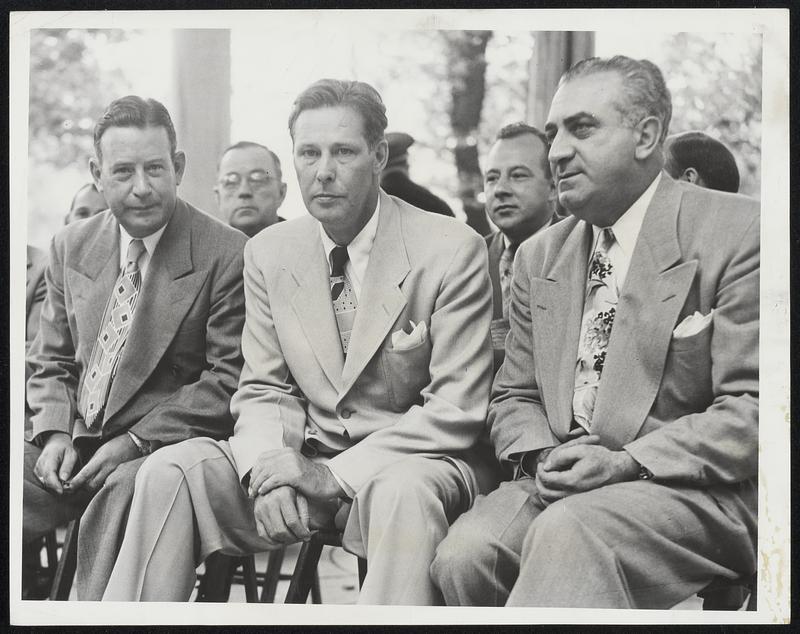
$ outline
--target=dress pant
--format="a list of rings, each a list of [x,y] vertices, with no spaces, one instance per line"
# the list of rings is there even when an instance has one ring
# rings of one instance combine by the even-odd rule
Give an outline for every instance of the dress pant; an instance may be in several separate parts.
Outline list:
[[[237,556],[270,549],[257,532],[251,501],[240,483],[228,442],[197,438],[158,451],[138,473],[127,532],[103,599],[122,601],[188,601],[196,581],[196,567],[214,551]],[[410,456],[383,470],[355,495],[344,529],[343,545],[349,552],[368,559],[368,572],[358,600],[362,604],[432,605],[442,602],[441,596],[430,580],[429,569],[436,547],[451,523],[467,507],[460,469],[448,460]],[[489,490],[493,484],[479,476],[480,490]]]
[[[439,547],[430,572],[449,605],[621,608],[669,608],[702,590],[716,575],[732,579],[756,570],[756,490],[752,482],[705,489],[662,485],[652,481],[623,482],[567,497],[547,506],[541,501],[531,478],[503,483],[495,492],[477,499],[472,509],[456,521]]]
[[[42,450],[30,442],[25,442],[23,508],[23,542],[27,543],[49,532],[73,519],[80,517],[77,565],[75,584],[78,600],[99,600],[111,573],[124,532],[136,474],[145,459],[140,458],[121,464],[111,473],[102,487],[94,495],[83,491],[59,496],[47,490],[35,476],[33,470]]]

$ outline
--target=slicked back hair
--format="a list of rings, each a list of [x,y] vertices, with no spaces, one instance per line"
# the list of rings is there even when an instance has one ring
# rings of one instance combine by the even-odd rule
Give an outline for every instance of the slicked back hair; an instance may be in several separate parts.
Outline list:
[[[543,146],[543,151],[542,166],[548,179],[551,178],[551,172],[548,155],[550,145],[545,134],[536,127],[520,121],[506,125],[497,132],[496,141],[516,138],[525,135],[532,135],[540,140]]]
[[[604,72],[615,72],[621,77],[627,98],[624,102],[616,104],[626,125],[633,127],[648,116],[655,116],[661,123],[661,135],[658,142],[662,144],[667,135],[672,112],[671,96],[660,69],[647,59],[637,60],[620,55],[609,58],[592,57],[579,61],[562,76],[559,82],[559,86],[576,78]]]
[[[220,159],[217,165],[217,171],[219,171],[222,159],[229,151],[241,149],[251,149],[256,148],[264,150],[269,155],[270,155],[276,167],[278,179],[282,182],[282,171],[280,159],[278,157],[274,152],[264,145],[255,142],[247,141],[240,141],[233,144],[224,149],[220,156]]]
[[[342,106],[349,107],[359,113],[363,121],[364,133],[368,146],[372,149],[384,138],[384,132],[387,125],[386,108],[379,93],[367,83],[358,81],[329,79],[322,79],[315,82],[303,91],[294,102],[288,123],[290,134],[294,140],[294,125],[299,114],[305,110]]]
[[[711,189],[734,193],[738,193],[740,182],[740,177],[736,161],[732,153],[723,143],[700,131],[691,131],[670,136],[665,143],[665,169],[674,178],[679,178],[687,168],[694,168],[702,178],[705,185]]]
[[[170,156],[175,155],[177,145],[175,129],[169,113],[163,104],[153,98],[144,98],[134,95],[128,95],[111,102],[94,127],[94,149],[98,160],[102,161],[100,142],[103,135],[109,127],[135,127],[140,129],[161,127],[166,130],[170,146]]]

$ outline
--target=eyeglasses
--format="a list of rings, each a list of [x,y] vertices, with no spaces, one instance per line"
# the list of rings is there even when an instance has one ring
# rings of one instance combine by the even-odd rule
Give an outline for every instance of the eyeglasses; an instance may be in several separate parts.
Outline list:
[[[254,170],[247,175],[247,181],[250,187],[254,189],[259,189],[266,186],[274,177],[262,170]],[[222,187],[227,190],[232,191],[239,188],[243,179],[242,175],[234,171],[223,176],[219,182]]]

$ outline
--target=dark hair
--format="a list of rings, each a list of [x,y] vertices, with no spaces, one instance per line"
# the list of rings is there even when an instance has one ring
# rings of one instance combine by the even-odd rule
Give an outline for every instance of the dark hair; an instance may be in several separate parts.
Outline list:
[[[702,178],[704,183],[708,188],[727,192],[738,193],[740,177],[735,158],[729,149],[719,141],[701,131],[690,131],[670,136],[665,143],[665,152],[666,158],[665,169],[672,177],[678,179],[687,168],[694,168]]]
[[[626,124],[632,127],[647,117],[654,116],[661,122],[661,135],[658,142],[663,142],[667,135],[672,112],[671,97],[661,72],[657,66],[647,59],[637,60],[624,56],[619,55],[609,58],[592,57],[579,61],[562,76],[559,82],[559,86],[575,78],[605,72],[616,72],[621,76],[627,96],[627,102],[616,104],[621,113]]]
[[[134,127],[142,129],[150,127],[161,127],[165,129],[170,143],[170,153],[173,157],[177,148],[176,134],[173,123],[165,106],[156,100],[151,98],[145,99],[135,95],[130,95],[112,101],[94,127],[94,149],[98,160],[102,160],[100,145],[101,138],[107,129],[111,127]]]
[[[269,155],[270,155],[276,167],[278,179],[282,182],[282,171],[280,159],[274,152],[264,145],[255,142],[247,141],[240,141],[233,144],[224,149],[220,156],[220,160],[217,166],[218,171],[221,164],[221,161],[225,154],[232,150],[245,149],[253,149],[255,148],[264,150]]]
[[[78,189],[74,195],[69,208],[71,213],[75,205],[77,198],[86,190],[94,190],[94,192],[100,194],[94,182],[90,182],[83,185]]]
[[[551,178],[551,172],[548,157],[549,148],[550,146],[546,136],[542,131],[535,127],[526,123],[519,121],[507,125],[501,128],[496,136],[496,141],[516,138],[525,135],[532,135],[539,139],[543,144],[544,152],[542,162],[543,168],[548,178]]]
[[[328,107],[345,106],[350,107],[360,114],[363,121],[365,138],[370,148],[374,148],[383,137],[387,124],[386,110],[380,95],[373,87],[366,83],[358,81],[327,79],[322,79],[315,82],[303,91],[295,100],[288,122],[290,134],[294,140],[294,124],[301,111]]]

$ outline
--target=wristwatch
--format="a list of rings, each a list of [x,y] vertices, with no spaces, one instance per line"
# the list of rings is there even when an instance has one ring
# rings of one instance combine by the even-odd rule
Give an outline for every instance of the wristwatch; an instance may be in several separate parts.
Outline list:
[[[640,464],[639,466],[638,479],[641,480],[650,480],[654,478],[654,476],[652,472],[644,466]]]
[[[152,443],[146,440],[139,438],[137,435],[130,431],[127,432],[139,451],[141,456],[147,456],[151,454],[153,450]]]

